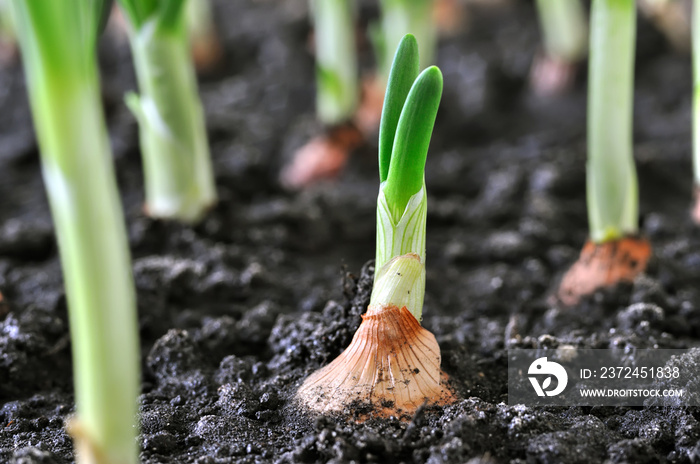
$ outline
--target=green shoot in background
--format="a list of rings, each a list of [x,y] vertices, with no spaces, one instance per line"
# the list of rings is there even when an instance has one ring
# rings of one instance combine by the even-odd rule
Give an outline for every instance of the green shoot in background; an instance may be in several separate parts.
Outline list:
[[[0,0],[0,46],[7,47],[13,47],[16,41],[16,34],[14,25],[12,20],[12,16],[10,12],[8,0]]]
[[[313,15],[315,36],[316,72],[317,91],[316,102],[317,117],[324,124],[330,126],[344,123],[353,117],[358,103],[359,93],[357,56],[355,45],[354,0],[311,0],[311,8]]]
[[[584,59],[587,49],[587,25],[584,8],[580,0],[537,0],[537,7],[540,25],[542,32],[545,50],[547,55],[564,62],[576,62]]]
[[[72,349],[77,417],[70,428],[75,440],[80,463],[130,464],[138,462],[136,415],[140,368],[135,295],[125,228],[113,167],[101,101],[96,56],[96,43],[104,2],[97,0],[12,0],[11,4],[21,49],[36,132],[40,146],[42,169],[57,235],[68,303]]]
[[[587,198],[590,234],[591,240],[597,243],[619,239],[625,236],[637,233],[638,197],[637,181],[633,155],[632,130],[634,70],[634,55],[636,10],[634,0],[594,0],[592,5],[588,97],[588,150],[587,173]]]
[[[439,69],[433,66],[419,74],[418,45],[415,36],[408,34],[403,39],[397,49],[389,77],[380,126],[379,143],[379,163],[380,185],[377,208],[377,230],[375,286],[372,295],[372,303],[383,303],[375,299],[387,291],[383,287],[390,284],[391,279],[385,282],[385,265],[395,257],[412,253],[420,257],[420,278],[416,279],[410,294],[411,304],[406,306],[419,321],[421,317],[425,284],[425,272],[424,267],[427,206],[424,172],[428,149],[442,92],[442,75]],[[410,259],[406,265],[413,268],[416,264]]]
[[[188,33],[190,42],[191,54],[195,67],[198,72],[207,72],[213,70],[223,59],[224,52],[222,44],[220,43],[219,36],[214,19],[214,14],[211,0],[190,0],[186,2],[186,10],[185,14]]]
[[[423,69],[434,63],[437,39],[436,30],[433,18],[433,8],[434,0],[381,0],[381,17],[379,27],[373,30],[372,37],[375,47],[380,76],[383,81],[387,82],[392,66],[392,53],[398,46],[405,34],[410,33],[416,38],[421,52],[419,69]]]
[[[189,39],[185,22],[185,0],[118,0],[130,22],[130,41],[141,95],[129,94],[125,100],[139,122],[141,150],[144,162],[146,209],[151,216],[193,223],[199,221],[217,199],[202,105],[198,95],[196,78],[190,51]]]
[[[694,0],[692,11],[692,58],[693,80],[693,156],[694,182],[696,187],[700,187],[700,1]]]
[[[187,28],[191,40],[197,40],[198,37],[204,37],[210,34],[214,27],[212,7],[210,0],[185,0],[186,4],[186,12],[185,10]]]

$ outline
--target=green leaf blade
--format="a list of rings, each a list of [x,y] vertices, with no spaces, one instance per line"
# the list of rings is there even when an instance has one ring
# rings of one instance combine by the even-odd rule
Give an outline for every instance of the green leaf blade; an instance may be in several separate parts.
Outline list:
[[[187,0],[118,0],[119,4],[126,14],[134,30],[138,31],[149,21],[157,17],[158,28],[162,31],[177,30],[184,24],[185,4]],[[189,0],[192,1],[203,1],[201,0]]]
[[[417,41],[413,35],[407,34],[398,46],[390,74],[384,101],[380,125],[379,138],[379,160],[380,182],[386,181],[389,173],[394,142],[400,117],[411,88],[419,73],[419,54]]]
[[[442,74],[437,67],[433,66],[423,71],[415,81],[409,93],[398,122],[391,158],[391,162],[384,191],[391,208],[394,218],[400,218],[410,198],[420,190],[424,181],[424,172],[428,149],[438,109],[442,94],[443,82]]]
[[[17,26],[33,119],[41,156],[42,170],[58,242],[67,299],[73,361],[74,386],[77,417],[73,422],[77,447],[87,452],[78,456],[78,462],[90,462],[98,454],[102,462],[136,464],[139,456],[136,423],[138,394],[140,390],[139,348],[135,293],[125,225],[119,198],[100,92],[95,47],[104,2],[100,0],[15,0],[11,3]]]
[[[95,48],[101,12],[104,4],[104,0],[65,0],[61,2],[44,2],[40,0],[13,0],[10,4],[13,12],[13,16],[17,21],[17,31],[20,45],[25,44],[24,59],[28,61],[27,65],[38,70],[27,74],[30,80],[40,73],[39,68],[47,68],[54,82],[59,81],[61,74],[80,74],[94,59],[93,55]]]
[[[169,0],[167,1],[161,1],[158,6],[159,10],[159,22],[161,27],[168,29],[175,29],[182,26],[185,23],[183,22],[185,10],[184,6],[185,2],[184,0]],[[192,1],[204,1],[202,0],[189,0]]]

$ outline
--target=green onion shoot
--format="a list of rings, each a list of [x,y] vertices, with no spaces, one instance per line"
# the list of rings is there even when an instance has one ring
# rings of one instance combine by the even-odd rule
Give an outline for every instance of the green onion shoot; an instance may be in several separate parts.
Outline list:
[[[576,62],[584,59],[588,48],[587,25],[584,8],[580,0],[537,0],[537,8],[546,54],[560,61],[571,62]]]
[[[406,65],[393,67],[390,73],[379,132],[379,168],[380,190],[377,202],[377,237],[375,269],[380,270],[388,261],[397,256],[413,253],[424,259],[427,204],[424,176],[425,164],[430,140],[442,92],[442,75],[437,67],[430,67],[419,75],[418,45],[412,35],[408,35],[397,49],[395,62]],[[416,287],[412,293],[414,300],[409,309],[416,319],[421,319],[425,280],[424,270],[416,281]]]
[[[130,464],[138,462],[137,431],[136,423],[140,368],[135,295],[123,215],[119,199],[101,101],[96,56],[97,36],[105,2],[97,0],[12,0],[11,5],[17,29],[35,127],[40,149],[43,174],[57,235],[67,295],[73,358],[76,416],[68,427],[75,440],[78,463]]]
[[[637,179],[633,156],[632,129],[634,72],[635,10],[634,0],[594,0],[592,14],[591,56],[589,67],[587,197],[591,240],[597,243],[618,239],[638,232],[638,196]]]
[[[684,54],[690,52],[692,39],[692,17],[691,10],[695,2],[691,0],[638,0],[637,3],[640,13],[658,29],[677,52]]]
[[[316,110],[317,118],[324,127],[324,132],[313,138],[298,150],[289,164],[285,166],[280,176],[280,181],[286,188],[299,189],[319,180],[336,177],[342,170],[352,151],[363,143],[364,138],[353,121],[358,106],[359,94],[358,65],[355,34],[355,2],[351,0],[311,0],[310,4],[314,30],[316,85]]]
[[[620,281],[630,281],[645,268],[651,250],[647,241],[638,237],[638,186],[633,154],[632,128],[636,13],[634,0],[594,0],[592,6],[592,22],[591,26],[588,99],[588,128],[587,195],[590,241],[584,248],[579,259],[563,278],[558,297],[565,303],[575,303],[583,296],[599,288],[613,285]]]
[[[357,419],[363,420],[369,417],[396,417],[408,420],[422,404],[448,404],[454,400],[454,394],[446,385],[446,376],[440,369],[440,350],[434,336],[420,325],[425,283],[425,267],[426,198],[424,172],[428,148],[442,92],[442,73],[434,65],[419,74],[418,43],[410,33],[399,44],[389,76],[380,129],[379,156],[380,188],[377,211],[377,254],[375,279],[369,307],[350,345],[339,357],[307,378],[297,393],[297,399],[309,410],[322,413],[347,413],[348,407],[369,405]]]
[[[195,67],[198,71],[205,72],[212,70],[216,67],[223,57],[224,53],[214,21],[211,0],[186,0],[186,21],[190,43],[191,53]]]
[[[585,13],[581,0],[537,0],[537,9],[544,45],[544,52],[537,56],[533,65],[531,77],[531,83],[535,91],[540,95],[553,95],[564,92],[572,85],[575,74],[576,65],[585,58],[588,44],[588,29]]]
[[[693,107],[692,122],[693,158],[694,188],[695,204],[693,208],[692,216],[696,224],[700,224],[700,6],[696,0],[693,4],[692,15],[692,62],[693,84]]]
[[[0,0],[0,64],[12,62],[16,55],[17,42],[16,33],[9,6],[8,0]]]
[[[118,0],[130,24],[130,41],[139,86],[140,94],[130,93],[125,100],[137,119],[140,131],[140,142],[144,166],[146,201],[146,211],[153,217],[179,220],[186,223],[194,223],[200,220],[217,200],[202,105],[198,95],[196,78],[191,56],[185,18],[185,0]]]
[[[317,118],[324,124],[330,126],[343,123],[352,118],[358,102],[358,74],[357,53],[355,47],[354,2],[350,0],[312,0],[313,21],[315,34],[316,76],[317,87],[316,102]]]

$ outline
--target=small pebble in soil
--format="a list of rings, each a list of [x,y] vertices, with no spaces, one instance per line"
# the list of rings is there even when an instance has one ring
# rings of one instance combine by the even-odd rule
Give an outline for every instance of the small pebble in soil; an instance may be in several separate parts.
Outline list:
[[[199,368],[204,364],[199,348],[187,330],[170,329],[166,334],[156,341],[147,358],[147,363],[152,372],[156,374],[159,378],[164,378],[182,375]]]
[[[45,451],[32,447],[27,447],[16,450],[10,461],[10,464],[59,464],[55,457],[51,452]]]
[[[10,219],[3,224],[0,228],[0,256],[31,260],[38,259],[45,259],[53,249],[54,240],[52,234],[51,223],[32,222],[16,219]]]
[[[617,319],[619,327],[626,330],[634,330],[638,332],[648,332],[648,328],[661,328],[665,318],[664,310],[660,307],[652,303],[635,303],[618,313]]]
[[[221,385],[228,383],[239,383],[247,381],[251,378],[252,373],[250,364],[245,360],[234,355],[229,355],[222,359],[214,378],[217,383]]]

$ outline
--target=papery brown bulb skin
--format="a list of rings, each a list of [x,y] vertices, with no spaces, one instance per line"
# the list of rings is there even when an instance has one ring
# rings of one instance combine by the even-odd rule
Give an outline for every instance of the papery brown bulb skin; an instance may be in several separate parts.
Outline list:
[[[558,302],[566,306],[572,306],[579,303],[582,298],[593,293],[598,289],[611,287],[621,282],[633,282],[638,275],[644,272],[651,257],[652,251],[650,242],[642,237],[630,236],[602,243],[587,241],[582,250],[578,259],[567,272],[562,279],[559,289],[553,302]]]
[[[421,405],[447,405],[455,400],[454,392],[447,386],[447,376],[440,369],[441,356],[439,347],[433,334],[423,328],[405,306],[401,308],[394,305],[370,305],[348,348],[332,362],[309,376],[297,392],[297,399],[310,410],[319,413],[345,413],[362,420],[372,417],[397,417],[408,420]]]
[[[691,211],[691,217],[695,224],[700,226],[700,185],[694,185],[694,202],[693,207]]]
[[[352,124],[347,123],[331,128],[327,132],[312,139],[295,153],[293,159],[284,167],[280,176],[280,182],[284,187],[292,190],[301,189],[321,180],[334,178],[338,176],[346,164],[351,152],[361,146],[364,140],[363,136],[357,128]]]

